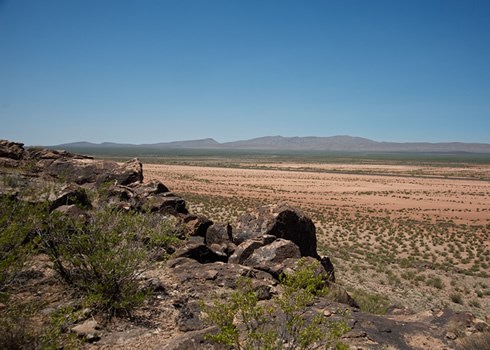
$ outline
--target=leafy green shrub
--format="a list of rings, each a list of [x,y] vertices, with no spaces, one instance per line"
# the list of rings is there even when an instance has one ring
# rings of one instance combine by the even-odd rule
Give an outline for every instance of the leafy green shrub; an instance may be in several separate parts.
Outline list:
[[[442,289],[444,286],[444,285],[440,277],[432,277],[426,280],[426,284],[427,286],[431,286],[438,289]]]
[[[50,316],[49,324],[44,328],[41,336],[42,348],[44,350],[55,350],[57,349],[74,350],[82,348],[83,341],[73,333],[68,333],[67,330],[75,324],[81,313],[80,309],[77,311],[72,307],[63,307],[53,312]]]
[[[300,260],[299,269],[295,272],[284,276],[281,280],[281,284],[284,289],[283,293],[273,299],[271,305],[265,306],[260,303],[249,279],[240,280],[237,290],[232,293],[230,300],[226,301],[216,300],[211,307],[202,306],[207,316],[207,320],[218,327],[218,332],[214,334],[209,334],[207,338],[235,349],[310,349],[315,348],[322,342],[337,349],[343,349],[343,345],[339,340],[342,334],[350,330],[344,321],[337,321],[329,320],[322,315],[316,315],[309,317],[304,317],[308,306],[312,304],[317,297],[323,295],[327,292],[320,275],[315,274],[317,266],[305,260]]]
[[[362,311],[380,315],[386,314],[387,310],[390,305],[389,299],[383,295],[374,293],[369,293],[361,289],[357,289],[352,292],[352,296],[357,303],[358,303],[361,310]]]
[[[33,253],[35,245],[35,231],[42,221],[42,218],[45,212],[45,207],[41,204],[36,205],[18,201],[14,199],[2,196],[0,199],[0,294],[4,294],[6,290],[15,280],[29,255]]]
[[[463,304],[463,300],[461,294],[457,293],[452,293],[450,296],[451,301],[457,304]]]
[[[147,252],[143,242],[140,238],[145,236],[148,232],[144,222],[143,214],[133,213],[114,212],[107,209],[101,209],[94,213],[88,222],[81,220],[75,220],[65,216],[55,215],[50,216],[46,229],[42,234],[43,246],[53,262],[54,269],[63,280],[83,293],[88,304],[96,307],[106,312],[110,317],[123,313],[129,314],[130,310],[143,301],[145,294],[139,286],[137,278],[147,261]]]

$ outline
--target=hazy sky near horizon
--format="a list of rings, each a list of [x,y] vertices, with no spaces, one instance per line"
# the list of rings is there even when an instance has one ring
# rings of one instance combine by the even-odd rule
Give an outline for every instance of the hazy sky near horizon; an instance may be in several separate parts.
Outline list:
[[[0,0],[0,137],[23,142],[29,145],[51,145],[74,141],[148,143],[212,137],[221,142],[271,135],[294,136],[322,136],[343,135],[360,136],[380,141],[477,142],[490,143],[490,0],[327,1],[249,0],[164,0],[160,1],[86,0]]]

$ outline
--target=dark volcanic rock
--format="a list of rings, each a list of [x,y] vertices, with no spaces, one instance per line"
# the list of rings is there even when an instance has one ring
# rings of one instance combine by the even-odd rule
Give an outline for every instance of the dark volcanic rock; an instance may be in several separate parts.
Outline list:
[[[191,239],[182,247],[177,250],[173,255],[174,258],[189,258],[195,260],[201,264],[205,264],[219,261],[226,262],[229,258],[223,253],[219,253],[214,251],[204,244],[204,240],[199,237],[194,237]]]
[[[234,242],[238,244],[246,240],[265,235],[273,235],[294,242],[299,248],[302,256],[318,257],[316,249],[317,247],[315,227],[312,221],[299,210],[286,204],[280,204],[278,205],[270,205],[257,208],[254,212],[243,215],[240,219],[236,232],[233,236]]]
[[[91,208],[91,203],[87,195],[86,191],[82,188],[78,186],[74,185],[70,185],[63,188],[61,192],[57,194],[55,199],[51,201],[50,206],[50,212],[61,206],[74,205],[85,208]]]
[[[126,185],[142,181],[143,177],[142,166],[138,159],[134,159],[120,165],[117,162],[101,160],[70,158],[61,157],[53,160],[40,160],[37,164],[44,174],[61,180],[67,182],[73,182],[78,184],[95,183],[99,184],[110,183],[122,185]]]
[[[82,155],[76,154],[69,152],[61,150],[42,149],[36,148],[28,148],[26,151],[25,158],[31,160],[44,160],[67,159],[93,159],[93,157]]]
[[[167,214],[171,214],[175,215],[180,214],[188,214],[188,210],[186,209],[186,205],[185,200],[169,192],[162,195],[151,196],[144,199],[141,206],[142,207],[151,212],[157,212]]]
[[[231,241],[232,227],[228,224],[229,225],[219,224],[214,224],[208,228],[206,233],[205,240],[205,244],[211,248],[214,251],[220,252],[225,254],[228,256],[232,255],[236,247],[234,243]]]
[[[19,143],[6,140],[0,140],[0,158],[7,158],[15,160],[20,160],[24,157],[24,152],[23,143]]]
[[[244,264],[244,263],[256,249],[264,246],[264,242],[259,239],[252,239],[244,242],[237,246],[233,254],[230,256],[229,261],[231,263],[240,264]]]
[[[269,273],[251,268],[251,267],[235,264],[220,262],[202,264],[192,259],[182,257],[170,259],[167,264],[171,268],[182,284],[192,285],[196,289],[202,294],[206,291],[215,291],[217,287],[237,288],[237,282],[242,277],[250,277],[252,281],[252,285],[254,289],[264,288],[270,292],[270,287],[278,283]]]
[[[205,237],[205,242],[207,245],[216,244],[227,244],[231,241],[232,229],[230,225],[218,224],[214,224],[207,229]]]
[[[325,271],[328,276],[328,280],[331,282],[335,282],[335,278],[334,267],[329,257],[324,256],[320,258],[320,262]]]
[[[188,229],[186,233],[191,236],[196,236],[205,237],[208,228],[213,225],[213,221],[206,217],[202,215],[197,215],[189,214],[184,217],[183,221],[186,225],[187,229]]]
[[[133,189],[136,195],[140,196],[141,197],[148,197],[151,195],[156,195],[170,192],[168,188],[165,185],[158,181],[154,180],[151,181],[146,183],[138,183],[135,185],[133,185]]]
[[[251,255],[243,261],[243,265],[250,266],[262,270],[274,273],[281,268],[281,263],[289,258],[295,258],[299,259],[301,256],[299,248],[291,241],[283,239],[278,239],[271,243],[255,249]]]
[[[185,332],[199,330],[207,327],[200,316],[201,311],[198,302],[189,302],[184,304],[180,310],[176,320],[177,325],[179,330]]]

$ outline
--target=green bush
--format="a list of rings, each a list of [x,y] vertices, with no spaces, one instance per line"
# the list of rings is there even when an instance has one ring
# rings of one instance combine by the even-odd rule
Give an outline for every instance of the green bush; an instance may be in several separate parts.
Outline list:
[[[451,301],[457,304],[463,304],[463,300],[461,294],[457,293],[452,293],[450,296]]]
[[[249,279],[242,279],[228,301],[216,300],[211,307],[202,306],[208,321],[218,327],[218,333],[206,336],[210,339],[234,349],[264,349],[268,350],[285,349],[310,349],[317,348],[320,342],[340,350],[346,347],[339,340],[341,335],[350,330],[344,320],[332,321],[319,314],[306,318],[307,307],[319,296],[325,295],[327,291],[320,276],[315,273],[318,266],[305,260],[300,260],[299,269],[295,272],[284,276],[281,280],[281,284],[284,290],[279,296],[275,297],[268,306],[260,303]]]
[[[432,277],[426,280],[426,285],[434,287],[438,289],[443,289],[444,287],[444,285],[440,277]]]
[[[83,339],[80,338],[74,333],[67,332],[76,322],[80,318],[82,311],[71,307],[63,307],[54,311],[50,316],[49,323],[43,330],[41,336],[42,350],[55,350],[59,349],[68,350],[77,350],[82,348],[83,343]]]
[[[35,243],[35,233],[41,224],[42,218],[47,209],[41,204],[36,205],[18,201],[11,198],[2,196],[0,199],[0,295],[4,295],[11,284],[14,283],[26,260],[34,251]]]
[[[352,292],[353,299],[357,302],[359,306],[361,311],[368,312],[374,314],[382,315],[386,313],[390,304],[389,299],[382,295],[374,293],[369,293],[361,289],[357,289]]]
[[[147,263],[147,251],[141,238],[148,234],[144,221],[143,214],[134,213],[114,212],[108,209],[101,209],[93,213],[88,222],[81,220],[75,220],[65,216],[51,215],[46,228],[42,235],[43,246],[53,262],[53,267],[62,280],[83,293],[87,303],[106,312],[109,317],[120,314],[129,314],[132,308],[144,300],[145,292],[139,287],[138,276]]]

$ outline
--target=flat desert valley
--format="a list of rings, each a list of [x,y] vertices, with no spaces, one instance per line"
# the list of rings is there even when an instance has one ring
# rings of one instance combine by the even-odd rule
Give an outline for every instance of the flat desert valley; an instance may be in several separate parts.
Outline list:
[[[144,162],[145,180],[159,179],[174,192],[185,198],[191,212],[205,214],[216,222],[235,224],[238,217],[249,209],[262,205],[286,202],[300,208],[313,219],[317,229],[320,251],[333,259],[339,281],[358,297],[373,290],[387,298],[387,304],[418,311],[433,308],[451,307],[457,310],[469,309],[484,316],[490,308],[490,164],[484,164],[373,164],[338,164],[286,162],[235,162],[231,163],[190,163],[186,165],[169,162],[154,164]]]

